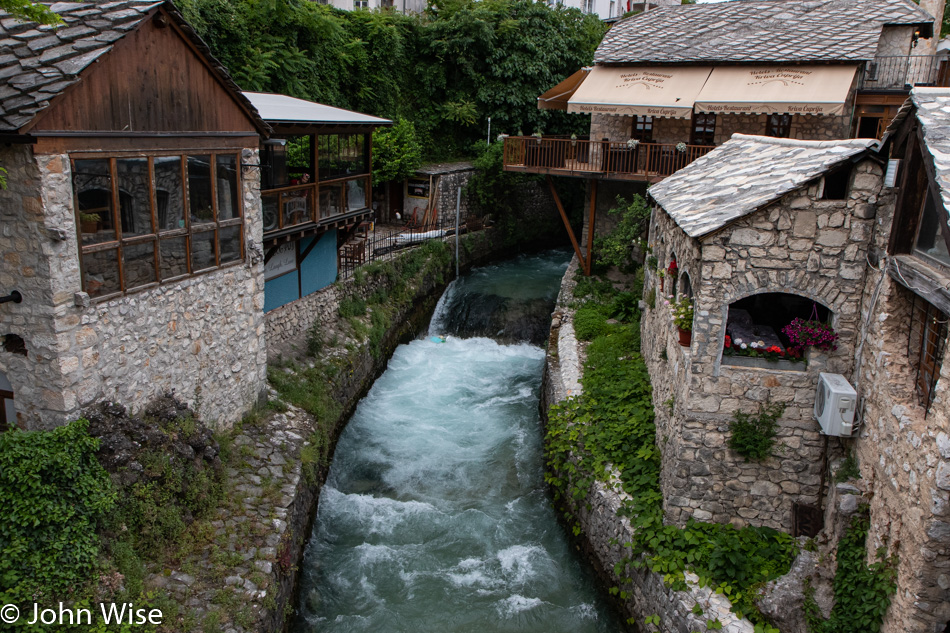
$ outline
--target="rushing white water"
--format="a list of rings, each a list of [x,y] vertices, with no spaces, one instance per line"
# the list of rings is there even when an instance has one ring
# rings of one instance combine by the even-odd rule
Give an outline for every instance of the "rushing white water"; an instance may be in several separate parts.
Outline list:
[[[449,338],[443,344],[427,338],[398,347],[385,372],[360,404],[337,445],[329,479],[321,494],[313,535],[305,553],[298,631],[460,632],[529,631],[537,633],[619,631],[622,627],[594,586],[593,578],[574,552],[557,522],[543,484],[537,403],[544,351],[528,344],[501,345],[487,338]],[[537,257],[520,266],[545,263]],[[524,283],[528,293],[539,291]]]

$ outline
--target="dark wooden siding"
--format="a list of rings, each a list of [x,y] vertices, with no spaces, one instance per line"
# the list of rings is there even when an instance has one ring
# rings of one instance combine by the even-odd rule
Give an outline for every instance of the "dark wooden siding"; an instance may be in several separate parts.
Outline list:
[[[106,131],[130,133],[145,132],[247,132],[256,136],[257,132],[251,120],[168,18],[164,27],[159,27],[153,19],[148,19],[134,32],[121,39],[112,50],[83,72],[79,83],[71,87],[39,117],[32,131]]]

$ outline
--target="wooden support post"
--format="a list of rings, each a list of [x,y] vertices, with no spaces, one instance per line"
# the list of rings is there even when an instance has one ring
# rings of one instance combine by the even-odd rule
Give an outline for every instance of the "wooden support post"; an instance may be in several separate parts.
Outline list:
[[[597,180],[591,179],[591,196],[589,214],[588,230],[587,249],[587,256],[585,268],[586,277],[591,275],[593,242],[595,222],[596,199],[597,193]]]
[[[589,267],[582,252],[581,251],[577,240],[555,188],[551,177],[549,174],[546,178],[552,195],[562,219],[576,254],[586,274],[589,276]]]

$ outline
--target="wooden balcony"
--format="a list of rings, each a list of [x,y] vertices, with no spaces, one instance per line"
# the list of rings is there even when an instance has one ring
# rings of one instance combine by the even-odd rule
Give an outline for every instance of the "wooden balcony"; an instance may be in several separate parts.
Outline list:
[[[261,191],[261,197],[265,246],[320,233],[331,228],[354,225],[371,217],[373,212],[367,205],[366,193],[369,189],[369,175],[360,175],[353,177],[324,182],[280,187]]]
[[[711,151],[714,147],[681,144],[641,143],[632,146],[627,143],[614,143],[607,141],[574,140],[562,137],[507,137],[504,144],[503,165],[506,171],[565,176],[590,179],[642,181],[657,182]]]

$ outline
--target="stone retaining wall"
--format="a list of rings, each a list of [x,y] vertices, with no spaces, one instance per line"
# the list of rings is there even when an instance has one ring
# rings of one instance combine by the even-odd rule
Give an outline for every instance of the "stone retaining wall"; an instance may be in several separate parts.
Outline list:
[[[718,619],[727,633],[752,633],[753,627],[749,621],[739,619],[731,612],[728,600],[707,588],[698,587],[696,576],[687,573],[688,591],[674,591],[664,584],[662,575],[643,569],[628,569],[632,582],[623,584],[613,568],[630,553],[623,545],[634,538],[629,519],[616,515],[625,495],[617,482],[605,483],[595,481],[584,498],[573,502],[570,510],[580,523],[585,550],[606,585],[620,587],[628,596],[621,604],[626,616],[634,620],[639,630],[652,630],[643,628],[644,618],[656,614],[660,619],[659,630],[666,633],[707,632],[707,621]],[[578,263],[575,256],[565,274],[553,319],[542,390],[542,418],[546,421],[548,408],[564,399],[581,393],[579,379],[584,358],[584,346],[573,336],[573,311],[568,305],[573,301],[572,290]],[[702,615],[693,614],[693,607],[698,604],[702,610]]]

